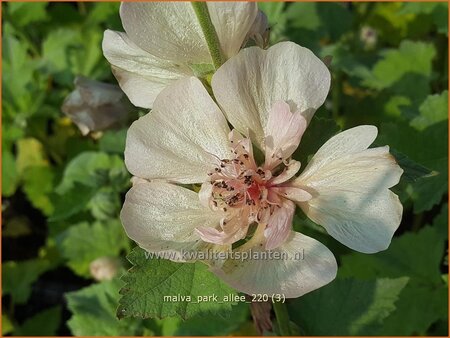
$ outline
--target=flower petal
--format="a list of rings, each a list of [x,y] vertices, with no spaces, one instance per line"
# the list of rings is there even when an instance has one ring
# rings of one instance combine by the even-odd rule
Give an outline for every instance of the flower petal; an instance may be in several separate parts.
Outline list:
[[[312,194],[313,198],[308,201],[299,204],[307,216],[315,222],[325,227],[328,233],[343,244],[355,250],[366,253],[374,253],[386,249],[389,245],[393,235],[401,222],[402,212],[402,206],[397,196],[388,189],[398,183],[403,171],[389,153],[389,147],[383,147],[361,150],[362,147],[367,147],[370,139],[375,138],[376,134],[369,136],[361,130],[368,132],[372,129],[363,128],[343,136],[336,136],[326,143],[318,152],[319,159],[314,162],[314,157],[311,161],[312,165],[306,173],[300,175],[291,185],[297,185],[306,189]],[[330,155],[335,160],[328,160],[323,149],[329,149]],[[345,140],[349,142],[337,142],[335,138]],[[347,137],[352,134],[356,137],[351,140]],[[311,170],[316,167],[316,171]]]
[[[372,144],[376,138],[378,133],[377,127],[370,125],[361,125],[341,132],[331,138],[318,150],[302,173],[305,180],[311,173],[315,173],[323,166],[330,162],[343,156],[357,153],[367,149]]]
[[[266,240],[265,248],[268,250],[274,249],[283,244],[284,242],[291,233],[293,217],[295,212],[296,207],[294,203],[288,200],[284,200],[281,206],[275,210],[269,219],[264,233]]]
[[[196,15],[190,2],[122,2],[120,10],[120,15],[124,29],[132,41],[142,49],[158,58],[184,64],[211,63],[211,57],[202,31],[197,19]]]
[[[216,227],[223,216],[221,212],[214,212],[200,204],[197,194],[187,189],[168,183],[155,181],[151,182],[139,180],[127,193],[120,217],[123,225],[128,236],[146,250],[152,252],[174,251],[178,253],[182,250],[189,250],[199,245],[199,236],[194,229],[200,225],[207,227]]]
[[[226,261],[221,268],[213,267],[209,269],[228,284],[239,291],[249,294],[283,294],[288,298],[296,298],[323,286],[329,283],[335,278],[337,271],[337,263],[332,253],[322,244],[314,239],[293,231],[285,243],[272,251],[272,257],[268,256],[264,249],[265,238],[259,228],[253,238],[248,242],[236,250],[243,255],[246,251],[250,258],[244,260],[236,259]],[[262,256],[266,253],[266,259]],[[282,257],[287,259],[275,259]]]
[[[276,101],[270,112],[265,134],[265,167],[268,169],[272,169],[285,160],[290,157],[297,148],[300,142],[302,136],[307,126],[307,122],[303,116],[298,112],[292,113],[288,104],[282,101]]]
[[[113,73],[117,79],[121,89],[125,92],[132,103],[137,106],[147,108],[151,108],[156,97],[165,87],[177,80],[188,76],[192,76],[192,71],[186,66],[177,64],[173,62],[158,58],[150,54],[139,47],[124,33],[106,30],[104,34],[102,45],[104,55],[111,64]]]
[[[210,16],[219,40],[222,52],[227,59],[237,54],[254,22],[258,12],[257,4],[254,2],[208,2],[207,4]]]
[[[214,75],[212,79],[212,87],[217,101],[224,111],[232,125],[242,133],[251,137],[253,141],[260,149],[264,149],[264,138],[270,111],[275,103],[280,100],[288,103],[292,112],[300,112],[309,121],[316,109],[322,105],[327,95],[330,84],[330,74],[324,63],[309,50],[291,42],[281,42],[265,50],[258,47],[245,48],[222,65]]]
[[[228,158],[230,154],[228,136],[229,130],[227,122],[223,115],[199,80],[195,78],[186,78],[179,81],[162,91],[155,101],[153,110],[133,123],[128,132],[125,153],[125,162],[129,171],[136,176],[148,179],[164,179],[184,183],[202,183],[208,180],[207,174],[220,159]]]

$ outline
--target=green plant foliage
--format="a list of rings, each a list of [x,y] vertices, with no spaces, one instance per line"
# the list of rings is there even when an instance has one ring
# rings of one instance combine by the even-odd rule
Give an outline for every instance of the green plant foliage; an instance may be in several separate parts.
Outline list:
[[[3,263],[2,268],[2,291],[3,295],[11,295],[11,296],[15,303],[24,304],[28,299],[31,293],[32,284],[36,281],[41,274],[51,268],[51,264],[46,260],[34,259],[25,261],[17,262],[11,261]]]
[[[92,224],[84,223],[75,224],[61,234],[60,241],[58,245],[63,256],[67,261],[67,265],[78,275],[86,277],[90,277],[89,266],[91,262],[98,258],[106,256],[118,256],[121,251],[129,248],[129,242],[119,221],[115,220],[103,223],[97,222]]]
[[[436,219],[432,226],[426,226],[416,233],[409,233],[393,240],[389,250],[372,256],[365,256],[361,254],[351,254],[342,257],[343,263],[339,275],[344,276],[355,276],[362,279],[368,279],[382,276],[386,277],[395,278],[408,276],[409,282],[401,293],[397,304],[397,308],[385,321],[380,334],[394,333],[398,335],[424,334],[434,321],[446,318],[447,299],[448,289],[441,277],[440,268],[444,251],[444,246],[447,236],[446,232],[448,208],[446,206]],[[427,311],[423,311],[420,304],[428,303]],[[411,325],[403,325],[403,321],[408,321]]]
[[[61,318],[61,307],[57,306],[45,310],[28,319],[19,327],[14,331],[14,335],[19,336],[53,336],[57,334],[57,330],[60,324]]]
[[[117,306],[118,294],[121,283],[117,280],[112,280],[93,285],[75,292],[66,294],[68,306],[73,315],[68,321],[68,325],[75,336],[123,336],[142,335],[142,331],[139,333],[140,321],[128,318],[118,321],[115,315],[115,310]]]
[[[205,264],[199,262],[184,264],[161,259],[148,258],[144,250],[137,247],[127,257],[134,267],[122,278],[126,284],[121,291],[122,296],[117,313],[119,318],[134,316],[146,318],[161,318],[178,315],[185,319],[201,312],[210,313],[217,315],[226,315],[231,309],[235,301],[224,301],[224,297],[237,294],[235,290],[227,286],[210,272]],[[201,297],[216,296],[219,301],[209,301]],[[164,296],[168,295],[169,299],[164,300]]]
[[[383,325],[383,321],[389,314],[395,310],[395,304],[401,291],[408,282],[408,278],[400,278],[392,279],[385,278],[365,281],[360,281],[352,279],[339,279],[320,289],[297,299],[291,306],[291,311],[298,313],[298,317],[294,316],[291,318],[309,335],[374,335]]]

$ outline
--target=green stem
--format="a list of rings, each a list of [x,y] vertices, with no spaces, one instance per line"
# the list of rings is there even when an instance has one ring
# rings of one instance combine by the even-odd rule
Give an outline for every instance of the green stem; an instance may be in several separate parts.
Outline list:
[[[220,44],[218,39],[217,34],[211,20],[206,2],[191,2],[192,5],[204,35],[209,51],[211,55],[214,67],[217,69],[222,65],[224,61],[223,57],[221,53]]]
[[[290,323],[289,316],[287,309],[286,304],[281,302],[273,302],[273,307],[277,321],[278,326],[281,336],[291,336],[292,334],[290,327]]]

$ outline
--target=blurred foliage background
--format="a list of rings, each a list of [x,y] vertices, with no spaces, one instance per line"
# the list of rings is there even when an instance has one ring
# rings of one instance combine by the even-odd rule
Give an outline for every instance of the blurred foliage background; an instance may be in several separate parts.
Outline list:
[[[127,126],[83,136],[76,126],[61,110],[62,102],[74,88],[76,75],[116,84],[100,48],[104,29],[122,30],[118,13],[119,3],[2,3],[2,66],[2,335],[256,335],[247,303],[234,306],[229,318],[200,313],[185,321],[177,318],[155,319],[115,318],[122,283],[119,278],[130,266],[125,257],[134,246],[125,235],[118,217],[124,195],[131,183],[122,159]],[[305,134],[297,157],[304,163],[328,138],[339,130],[362,124],[375,124],[379,129],[378,145],[388,144],[405,171],[401,182],[395,189],[404,206],[403,220],[389,249],[374,255],[357,254],[339,244],[300,213],[295,218],[296,229],[314,237],[329,247],[337,257],[340,267],[337,279],[327,286],[288,303],[292,324],[301,335],[447,335],[448,319],[447,199],[448,127],[448,30],[447,3],[266,3],[260,4],[271,24],[271,42],[290,40],[309,48],[328,62],[333,78],[330,94]]]

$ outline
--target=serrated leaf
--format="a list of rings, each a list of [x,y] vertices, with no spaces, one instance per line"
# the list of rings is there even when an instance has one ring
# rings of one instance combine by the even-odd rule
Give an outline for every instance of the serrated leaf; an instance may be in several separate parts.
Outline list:
[[[335,335],[372,335],[383,325],[383,321],[395,308],[395,304],[401,291],[408,282],[408,278],[402,278],[392,279],[384,278],[374,280],[362,281],[351,279],[337,279],[328,285],[301,297],[290,303],[290,318],[295,322],[309,335],[320,335],[324,336]]]
[[[93,261],[98,258],[106,256],[117,256],[123,250],[127,249],[129,245],[121,223],[116,220],[103,223],[97,222],[91,225],[87,223],[81,223],[72,226],[61,235],[61,239],[58,245],[62,255],[67,261],[67,265],[78,275],[86,277],[90,277],[89,265]]]
[[[34,259],[30,260],[17,262],[9,261],[2,264],[2,295],[10,295],[16,304],[24,304],[28,299],[31,293],[31,286],[38,278],[44,272],[51,268],[51,265],[48,261],[39,259]]]
[[[56,306],[51,308],[44,310],[38,313],[32,317],[27,319],[23,324],[14,331],[14,336],[55,336],[60,325],[61,317],[61,306]]]
[[[432,95],[428,96],[426,100],[422,104],[419,108],[420,115],[416,117],[411,121],[410,125],[415,128],[419,130],[423,130],[432,125],[448,119],[448,91],[445,91],[440,94]]]
[[[116,318],[115,313],[119,296],[119,290],[122,283],[117,280],[113,280],[92,285],[77,291],[68,293],[65,295],[68,303],[68,307],[72,314],[72,316],[67,323],[73,335],[78,336],[131,336],[142,335],[141,322],[138,320],[129,318],[120,321]]]
[[[223,302],[223,297],[232,294],[236,294],[235,290],[227,286],[210,272],[205,264],[199,262],[193,263],[177,263],[161,259],[150,259],[143,249],[137,247],[127,257],[134,266],[122,277],[126,284],[121,291],[122,296],[117,312],[118,318],[130,317],[155,318],[162,318],[170,316],[180,316],[185,319],[200,313],[209,313],[223,315],[230,311],[233,302]],[[216,296],[219,301],[213,301],[197,302],[199,297]],[[177,299],[164,300],[164,296],[179,298]]]

